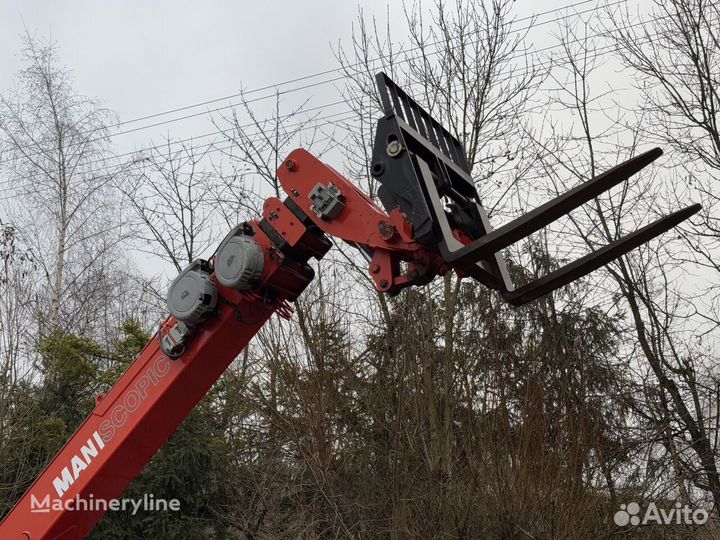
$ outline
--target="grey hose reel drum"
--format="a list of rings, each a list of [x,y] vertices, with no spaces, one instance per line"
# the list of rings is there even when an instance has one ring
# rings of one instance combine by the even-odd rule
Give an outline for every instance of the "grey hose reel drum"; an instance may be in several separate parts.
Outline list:
[[[262,248],[251,236],[240,234],[226,238],[219,247],[215,259],[215,275],[218,282],[224,286],[240,290],[249,290],[257,286],[264,266],[264,253]]]
[[[214,310],[217,302],[217,290],[210,278],[210,274],[204,269],[204,261],[196,260],[178,275],[169,288],[167,300],[168,312],[177,319],[191,325],[201,322]]]

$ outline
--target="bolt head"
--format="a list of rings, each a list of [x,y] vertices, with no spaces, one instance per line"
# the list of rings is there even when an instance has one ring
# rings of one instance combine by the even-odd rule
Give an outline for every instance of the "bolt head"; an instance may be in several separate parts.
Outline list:
[[[392,238],[396,231],[395,227],[393,225],[385,223],[386,222],[381,222],[379,226],[379,231],[380,235],[384,240],[388,240]]]
[[[391,157],[395,157],[399,155],[402,151],[402,147],[401,143],[397,140],[393,140],[388,143],[386,150],[387,154]]]
[[[384,163],[381,161],[377,161],[372,164],[371,169],[371,175],[374,177],[378,177],[382,175],[384,171],[385,167]]]

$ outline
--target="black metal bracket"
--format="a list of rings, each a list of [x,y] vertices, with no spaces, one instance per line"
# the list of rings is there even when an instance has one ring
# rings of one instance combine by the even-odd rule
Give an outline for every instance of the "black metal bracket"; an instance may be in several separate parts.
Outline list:
[[[585,182],[494,231],[473,184],[466,155],[459,140],[454,136],[382,72],[376,78],[385,114],[378,122],[374,144],[371,171],[381,184],[378,195],[387,212],[399,207],[413,226],[415,238],[423,244],[436,250],[450,266],[501,292],[508,302],[521,306],[602,266],[675,226],[699,210],[701,205],[693,205],[658,220],[515,291],[500,250],[526,237],[634,175],[662,155],[661,148],[655,148],[637,156]]]
[[[373,151],[372,172],[381,184],[378,195],[385,209],[389,211],[398,206],[411,222],[416,240],[440,252],[445,259],[464,245],[453,233],[453,229],[461,230],[472,239],[481,238],[491,230],[487,214],[480,205],[478,193],[472,181],[465,153],[459,141],[383,73],[379,73],[377,80],[386,113],[378,122]],[[458,263],[456,267],[491,288],[506,292],[512,291],[513,287],[501,254],[495,254],[480,260]]]

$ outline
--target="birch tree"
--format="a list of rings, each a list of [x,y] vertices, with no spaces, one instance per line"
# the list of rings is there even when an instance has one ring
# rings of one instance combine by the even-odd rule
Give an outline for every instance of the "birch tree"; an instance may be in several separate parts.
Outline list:
[[[70,291],[82,289],[81,282],[91,278],[92,271],[117,244],[122,235],[122,220],[110,186],[113,177],[112,170],[100,165],[109,145],[108,134],[115,116],[96,101],[81,95],[74,88],[70,71],[60,64],[56,45],[25,33],[22,39],[21,59],[25,65],[17,76],[15,86],[0,96],[0,160],[6,173],[4,209],[10,215],[34,254],[43,279],[43,290],[38,307],[42,332],[47,332],[70,326],[91,304],[88,298],[70,298]]]

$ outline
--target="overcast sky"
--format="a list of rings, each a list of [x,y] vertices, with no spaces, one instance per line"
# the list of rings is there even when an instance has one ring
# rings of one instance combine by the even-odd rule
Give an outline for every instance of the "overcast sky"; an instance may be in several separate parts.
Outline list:
[[[76,89],[83,94],[100,99],[124,121],[220,97],[337,67],[331,48],[341,40],[348,40],[358,13],[358,3],[342,1],[232,1],[218,2],[155,1],[151,2],[129,1],[101,2],[88,0],[69,2],[25,0],[1,0],[0,5],[0,89],[7,88],[20,65],[17,57],[20,44],[19,34],[27,28],[31,33],[57,41],[62,61],[74,72]],[[122,151],[130,144],[140,146],[162,134],[186,137],[204,129],[196,119],[137,132],[130,136],[117,138],[116,142]],[[400,1],[367,0],[362,2],[364,11],[384,19],[388,10],[399,41],[403,39]],[[577,0],[559,2],[518,0],[516,4],[518,18],[572,4]],[[318,104],[335,100],[339,97],[334,85],[323,85],[304,93]],[[532,35],[534,44],[545,42],[551,29],[548,25]],[[580,10],[593,6],[586,3]]]
[[[20,35],[26,27],[31,34],[57,42],[61,61],[73,72],[75,88],[80,93],[100,100],[124,122],[138,118],[262,87],[336,68],[333,48],[340,41],[349,44],[352,27],[358,16],[358,3],[342,1],[220,1],[202,2],[172,1],[74,1],[0,0],[0,91],[7,89],[21,65],[19,61]],[[602,0],[582,1],[516,0],[516,16],[522,20],[534,14],[556,10],[538,18],[528,37],[528,44],[538,49],[558,42],[553,33],[558,27],[547,22],[562,15],[590,9],[601,4]],[[116,153],[125,152],[160,142],[162,137],[181,138],[200,135],[216,130],[205,115],[195,118],[166,124],[113,137]],[[395,41],[405,41],[401,1],[371,0],[362,2],[362,8],[367,16],[377,15],[382,25],[389,13]],[[308,107],[317,107],[340,100],[338,82],[316,86],[288,96],[288,106],[308,99]],[[119,130],[132,129],[191,113],[203,113],[211,107],[226,106],[228,101],[222,102],[123,126]],[[288,87],[320,82],[334,75],[326,75]],[[336,113],[342,109],[330,108],[322,114]]]
[[[39,36],[50,37],[59,44],[62,61],[74,72],[77,90],[86,95],[99,98],[123,120],[127,120],[250,89],[337,67],[330,47],[340,39],[346,38],[357,15],[357,5],[352,2],[249,1],[245,2],[123,1],[111,2],[83,1],[71,2],[4,0],[0,3],[0,88],[7,88],[19,66],[17,55],[24,26]],[[187,136],[193,133],[182,122],[136,134],[133,139],[141,144],[151,135],[171,131],[171,135]],[[365,10],[384,15],[387,4],[381,0],[364,2]],[[316,88],[313,94],[333,93],[333,88]],[[391,10],[400,9],[398,1]]]

